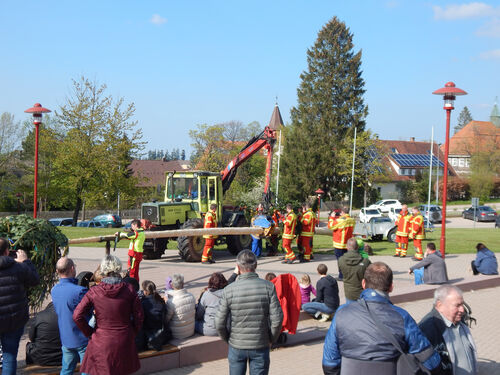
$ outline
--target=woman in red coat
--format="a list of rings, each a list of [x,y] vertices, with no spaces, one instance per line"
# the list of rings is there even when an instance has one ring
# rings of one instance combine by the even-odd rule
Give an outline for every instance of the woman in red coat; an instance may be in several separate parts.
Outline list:
[[[141,304],[135,292],[130,285],[122,282],[119,274],[121,270],[121,263],[118,258],[108,255],[101,263],[101,272],[103,276],[101,283],[91,288],[76,308],[73,315],[73,319],[82,332],[89,338],[88,345],[80,371],[93,375],[119,375],[133,373],[139,369],[140,365],[135,344],[135,337],[141,326],[144,318]],[[93,309],[96,319],[96,328],[89,327],[87,320]]]

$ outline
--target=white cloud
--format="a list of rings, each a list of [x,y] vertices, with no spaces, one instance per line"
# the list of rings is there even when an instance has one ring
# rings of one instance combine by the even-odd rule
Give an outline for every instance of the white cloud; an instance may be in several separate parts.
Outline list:
[[[454,4],[448,5],[444,8],[440,6],[433,6],[434,16],[435,19],[454,20],[471,18],[490,17],[496,14],[500,14],[500,7],[495,8],[490,5],[480,2],[473,2],[466,4]]]
[[[150,22],[156,25],[161,25],[167,22],[167,19],[163,17],[158,14],[154,14],[150,20]]]
[[[500,38],[500,18],[493,18],[493,19],[489,21],[481,27],[476,31],[476,35],[481,36],[493,37]]]
[[[479,57],[484,60],[500,60],[500,49],[494,49],[496,50],[491,50],[481,53]]]

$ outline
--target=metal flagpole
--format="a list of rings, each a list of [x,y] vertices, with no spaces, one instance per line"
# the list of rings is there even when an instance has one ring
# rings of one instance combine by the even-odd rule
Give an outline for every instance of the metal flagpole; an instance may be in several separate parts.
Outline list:
[[[281,138],[282,130],[280,129],[279,141],[278,152],[278,161],[277,168],[276,187],[276,197],[275,201],[276,205],[278,205],[278,201],[279,185],[279,181],[280,165],[281,147]]]
[[[352,213],[352,207],[353,191],[354,173],[355,161],[356,145],[357,129],[355,126],[354,133],[354,137],[353,156],[352,167],[351,186],[350,198],[349,215],[353,214]]]
[[[430,210],[431,192],[431,188],[433,164],[433,144],[434,128],[432,125],[431,138],[430,158],[429,177],[428,193],[427,218],[427,227],[429,230],[431,214]]]

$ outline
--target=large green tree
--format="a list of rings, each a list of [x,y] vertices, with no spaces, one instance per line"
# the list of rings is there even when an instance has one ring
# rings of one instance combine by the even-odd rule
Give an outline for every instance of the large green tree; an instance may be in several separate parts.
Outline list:
[[[143,149],[142,135],[141,131],[136,129],[137,122],[132,120],[135,110],[134,103],[125,104],[123,98],[114,99],[111,95],[106,94],[106,85],[101,85],[83,78],[73,81],[73,91],[64,104],[56,112],[56,118],[63,128],[65,134],[59,146],[57,154],[53,167],[54,178],[57,183],[65,187],[73,204],[74,209],[73,218],[75,224],[84,201],[90,206],[105,205],[109,208],[116,200],[119,191],[122,198],[134,195],[135,180],[131,177],[128,167],[132,157],[136,157],[138,152]]]
[[[303,199],[321,187],[330,199],[340,199],[349,191],[351,164],[347,155],[352,155],[354,128],[358,130],[358,137],[363,138],[362,134],[365,128],[365,121],[368,111],[363,99],[364,89],[364,81],[361,75],[361,51],[354,52],[353,36],[343,22],[334,17],[321,30],[313,47],[307,51],[307,69],[301,75],[301,82],[297,92],[297,106],[291,109],[291,124],[286,128],[283,157],[282,184],[284,195],[289,199]]]
[[[472,115],[467,106],[465,106],[462,111],[461,111],[457,120],[457,124],[454,128],[454,134],[467,125],[469,122],[473,121]]]

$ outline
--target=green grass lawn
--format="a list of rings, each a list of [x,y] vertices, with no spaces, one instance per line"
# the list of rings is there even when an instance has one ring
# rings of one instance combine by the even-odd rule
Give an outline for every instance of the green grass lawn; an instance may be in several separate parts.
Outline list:
[[[493,228],[464,229],[454,228],[448,228],[446,231],[446,248],[447,253],[474,253],[476,244],[480,242],[484,243],[489,249],[496,252],[500,252],[500,230]],[[70,227],[60,227],[61,231],[70,239],[77,238],[81,238],[114,234],[118,230],[114,228],[92,228]],[[376,255],[390,255],[394,253],[395,244],[385,241],[373,241],[369,240],[365,242],[370,245],[374,251]],[[321,235],[314,236],[314,249],[317,251],[328,251],[332,249],[332,240],[331,236]],[[427,233],[427,239],[422,242],[425,249],[425,242],[434,242],[439,248],[441,229],[437,228],[433,233]],[[90,243],[86,244],[79,244],[73,246],[96,247],[104,247],[106,243]],[[168,250],[177,250],[177,241],[169,241],[168,246]],[[127,248],[129,243],[127,240],[121,240],[116,247],[123,248]],[[215,250],[226,250],[226,245],[215,246]],[[408,252],[412,253],[414,246],[410,243]]]

